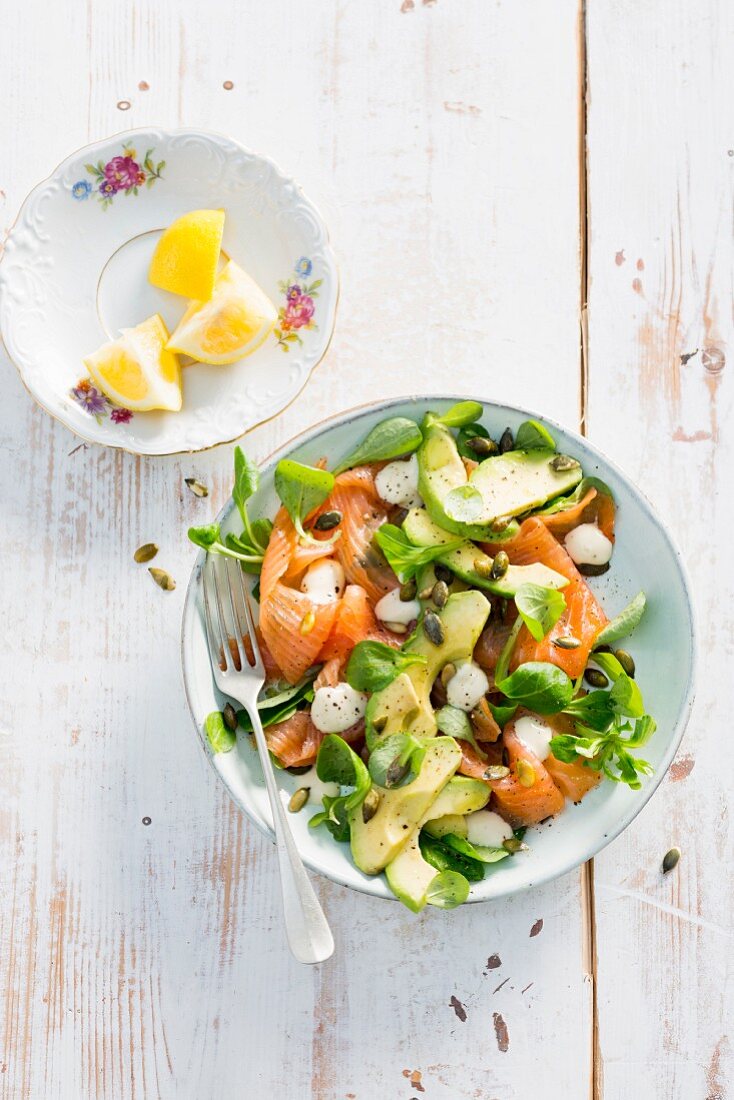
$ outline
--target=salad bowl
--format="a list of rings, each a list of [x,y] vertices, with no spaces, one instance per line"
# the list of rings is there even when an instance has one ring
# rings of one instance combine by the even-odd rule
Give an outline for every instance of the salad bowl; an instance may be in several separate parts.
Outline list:
[[[485,401],[481,423],[495,439],[508,427],[514,431],[531,416],[551,428],[559,452],[577,457],[586,476],[601,479],[611,489],[617,508],[613,569],[588,581],[610,619],[619,614],[642,589],[647,596],[647,609],[632,638],[638,681],[644,693],[646,708],[656,717],[657,731],[645,746],[644,755],[650,766],[638,789],[605,779],[577,804],[567,803],[565,812],[528,830],[527,848],[488,868],[483,881],[473,883],[468,901],[487,901],[542,884],[572,870],[594,855],[632,822],[663,779],[685,730],[694,699],[695,629],[690,588],[681,554],[649,502],[622,471],[587,440],[531,411]],[[194,726],[216,772],[237,805],[263,833],[273,838],[272,822],[257,754],[246,735],[238,737],[234,751],[212,754],[204,729],[207,716],[225,702],[213,683],[203,623],[199,579],[206,555],[199,553],[188,589],[182,621],[182,662],[186,695]],[[273,480],[276,464],[287,457],[312,466],[324,458],[331,469],[386,417],[406,417],[419,422],[426,413],[443,414],[460,398],[439,395],[379,402],[343,413],[313,427],[282,447],[261,465],[260,485],[248,504],[251,516],[272,518],[280,505]],[[313,870],[345,886],[385,899],[393,897],[383,875],[364,875],[351,860],[349,844],[337,843],[325,829],[308,827],[308,814],[294,814],[292,828],[305,863]],[[222,532],[237,532],[237,510],[230,500],[218,517]],[[287,798],[299,788],[299,777],[282,770],[278,778]]]
[[[221,135],[197,130],[139,129],[115,135],[72,154],[27,196],[8,238],[0,267],[0,330],[8,353],[29,393],[42,407],[83,439],[141,454],[166,454],[202,450],[233,439],[280,412],[296,397],[327,350],[335,322],[339,278],[323,218],[301,191],[272,161]],[[226,210],[222,253],[243,265],[279,311],[275,329],[251,355],[227,367],[192,363],[183,370],[183,409],[179,412],[133,412],[112,405],[89,381],[82,360],[100,345],[157,312],[172,332],[185,310],[185,299],[150,285],[146,272],[162,231],[180,215],[199,208]]]

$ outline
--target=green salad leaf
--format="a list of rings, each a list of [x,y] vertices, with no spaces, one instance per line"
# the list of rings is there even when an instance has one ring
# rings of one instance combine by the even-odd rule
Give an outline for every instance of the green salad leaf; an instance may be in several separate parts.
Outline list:
[[[328,734],[321,743],[317,756],[316,769],[318,777],[324,782],[334,782],[354,789],[347,793],[334,796],[325,795],[322,800],[324,809],[310,818],[309,827],[316,827],[323,823],[337,840],[344,841],[349,839],[349,813],[361,804],[371,787],[370,775],[363,761],[342,738],[335,734]]]
[[[475,461],[479,460],[479,456],[472,448],[467,445],[469,441],[478,437],[486,439],[490,438],[489,433],[485,427],[479,423],[475,422],[462,426],[458,433],[456,442],[459,453],[462,457],[468,458]]]
[[[567,607],[563,593],[555,589],[526,582],[518,587],[515,597],[515,604],[522,619],[534,639],[539,642],[546,636],[560,618]]]
[[[451,871],[461,874],[469,882],[481,881],[484,877],[484,866],[483,862],[457,851],[445,842],[446,838],[435,838],[423,829],[419,836],[419,845],[424,859],[439,871]]]
[[[610,693],[610,701],[615,713],[638,718],[643,716],[645,710],[641,691],[635,681],[627,675],[619,661],[613,654],[603,653],[594,653],[593,660],[606,674],[612,682]]]
[[[509,670],[509,666],[516,641],[519,633],[523,625],[523,619],[519,614],[509,633],[505,643],[500,653],[495,670],[495,683],[506,678]]]
[[[419,654],[403,652],[378,641],[365,640],[356,644],[351,652],[346,669],[346,680],[355,690],[372,693],[388,686],[400,673],[413,664],[425,664],[426,660],[425,656]]]
[[[467,714],[459,708],[446,704],[437,711],[435,715],[438,729],[447,736],[467,741],[471,745],[482,760],[487,760],[487,755],[476,740],[474,730]]]
[[[287,687],[270,696],[258,699],[258,711],[264,728],[286,720],[306,704],[312,702],[314,697],[313,684],[313,675],[303,678],[298,684]],[[251,720],[246,710],[237,711],[238,723],[245,732],[251,733],[253,728]]]
[[[553,738],[550,743],[551,752],[559,760],[570,763],[580,761],[594,770],[603,772],[606,777],[615,782],[625,783],[635,790],[641,788],[641,777],[652,774],[653,768],[647,761],[632,755],[632,750],[642,747],[654,733],[656,725],[651,716],[644,715],[633,722],[622,722],[618,716],[610,730],[600,733],[577,723],[577,735],[562,735]]]
[[[563,710],[571,701],[574,688],[573,682],[564,671],[551,663],[543,662],[528,662],[521,665],[510,675],[496,682],[495,687],[508,698],[539,714],[552,714]]]
[[[470,890],[469,882],[462,874],[451,871],[443,871],[436,875],[428,887],[426,898],[428,904],[442,909],[453,909],[464,903],[468,898]]]
[[[492,703],[488,700],[488,706],[490,711],[498,725],[502,728],[511,720],[515,713],[519,704],[515,703],[505,705]]]
[[[207,716],[205,723],[205,731],[211,748],[214,754],[230,752],[236,744],[236,734],[226,725],[222,712],[214,711]]]
[[[370,754],[368,768],[371,779],[378,786],[389,789],[409,784],[418,775],[426,752],[425,742],[408,733],[399,733],[389,736],[380,741]]]
[[[459,853],[478,861],[488,864],[498,862],[507,857],[511,854],[509,850],[503,847],[495,847],[475,845],[465,838],[455,834],[448,834],[441,837],[444,843]]]
[[[391,524],[384,524],[375,531],[374,540],[382,551],[388,563],[402,583],[410,579],[424,566],[439,558],[444,554],[464,545],[464,540],[460,539],[450,541],[438,546],[417,547],[412,544],[401,528]]]
[[[244,571],[259,574],[272,529],[272,522],[267,519],[250,520],[246,502],[259,488],[259,472],[257,467],[244,453],[238,445],[234,450],[234,482],[232,495],[244,527],[240,536],[230,533],[223,537],[218,523],[188,528],[188,539],[208,553],[216,553],[239,560]]]
[[[467,400],[459,402],[454,405],[442,415],[435,418],[438,422],[450,428],[459,428],[476,421],[483,415],[483,407],[479,402]]]
[[[610,645],[632,633],[642,620],[646,607],[646,598],[645,593],[641,591],[632,599],[625,609],[608,623],[597,636],[594,645],[595,649],[605,645]]]
[[[515,435],[515,449],[523,451],[550,449],[556,451],[556,441],[544,426],[538,420],[530,419],[520,425]]]
[[[383,421],[376,425],[353,451],[335,467],[334,473],[338,474],[350,468],[372,462],[388,460],[413,453],[422,444],[422,432],[415,421],[402,417],[394,417]]]
[[[615,712],[609,691],[603,690],[597,690],[571,700],[563,709],[563,713],[571,716],[593,729],[600,732],[607,730],[614,720]]]
[[[275,490],[288,513],[300,538],[308,542],[317,542],[315,538],[304,530],[303,524],[306,518],[327,499],[334,486],[334,475],[324,470],[302,464],[291,459],[283,459],[277,464],[274,477]],[[325,543],[335,542],[342,532],[338,531],[330,540],[324,540]]]
[[[607,484],[600,479],[593,477],[583,477],[573,492],[566,496],[557,497],[544,507],[534,511],[533,515],[551,515],[568,510],[576,506],[588,492],[592,488],[596,489],[598,493],[605,495],[613,499],[613,493]]]

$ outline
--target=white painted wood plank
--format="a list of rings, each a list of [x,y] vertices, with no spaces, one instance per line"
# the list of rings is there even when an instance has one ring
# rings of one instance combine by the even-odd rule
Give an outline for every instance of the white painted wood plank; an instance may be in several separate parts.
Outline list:
[[[626,0],[601,0],[588,7],[590,94],[589,133],[590,264],[589,335],[589,435],[625,467],[658,508],[679,540],[691,568],[699,622],[701,659],[697,706],[677,760],[656,797],[630,829],[596,861],[600,1052],[604,1095],[660,1097],[730,1095],[734,1064],[727,1030],[734,1015],[732,876],[734,838],[727,802],[734,752],[729,734],[732,694],[731,470],[734,459],[732,416],[732,214],[734,159],[734,78],[731,65],[734,13],[730,3],[633,3]],[[683,850],[679,868],[664,878],[659,870],[663,855],[674,843]]]
[[[177,642],[183,588],[194,554],[182,537],[187,525],[216,511],[230,489],[230,448],[188,458],[145,460],[85,448],[33,406],[3,359],[4,400],[0,409],[0,492],[6,517],[0,576],[18,578],[4,590],[9,674],[0,691],[5,738],[0,784],[0,958],[0,1097],[193,1097],[284,1094],[328,1100],[428,1094],[434,1098],[526,1096],[542,1070],[566,1097],[586,1096],[589,1026],[578,874],[512,901],[419,917],[320,881],[317,885],[338,938],[338,955],[318,972],[292,963],[282,942],[273,851],[233,808],[214,780],[191,730],[182,695]],[[7,224],[29,187],[72,148],[120,128],[153,123],[212,127],[268,153],[296,175],[327,217],[341,261],[343,285],[336,339],[301,400],[246,441],[254,458],[325,415],[378,396],[449,389],[533,405],[574,426],[578,408],[577,10],[574,3],[421,3],[292,3],[78,3],[57,11],[33,0],[13,11],[11,31],[0,39],[0,89],[3,101],[0,217]],[[135,545],[152,538],[180,587],[164,595],[130,559]],[[197,501],[181,485],[190,473],[210,484],[211,498]],[[580,1055],[569,1059],[564,1039],[575,1035]],[[506,1053],[497,1048],[503,1021],[510,1037]],[[466,1010],[463,1022],[449,1003],[454,995]]]

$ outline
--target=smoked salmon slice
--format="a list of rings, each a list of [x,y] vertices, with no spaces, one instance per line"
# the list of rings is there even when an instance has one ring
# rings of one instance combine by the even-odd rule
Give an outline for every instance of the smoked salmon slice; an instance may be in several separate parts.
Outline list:
[[[570,582],[563,590],[567,608],[548,635],[539,642],[534,640],[524,625],[520,631],[513,653],[511,664],[513,670],[523,663],[531,661],[551,662],[564,670],[573,680],[582,674],[587,664],[594,640],[607,621],[606,615],[568,553],[539,518],[530,517],[522,523],[519,533],[504,546],[512,564],[523,565],[540,562],[566,577]],[[568,650],[554,646],[554,639],[570,635],[581,642],[579,648]]]
[[[399,639],[379,623],[369,602],[367,592],[359,585],[351,584],[346,587],[330,634],[321,653],[321,659],[328,662],[337,658],[341,666],[345,664],[354,646],[359,642],[365,640],[379,641],[394,646],[400,645]]]
[[[317,729],[311,719],[310,712],[306,709],[297,711],[284,721],[268,726],[264,732],[269,749],[285,767],[305,766],[314,763],[321,742],[326,735]],[[348,743],[352,743],[360,739],[364,731],[364,720],[360,721],[339,735]]]
[[[549,515],[537,516],[559,539],[575,527],[583,523],[596,523],[602,532],[610,541],[614,541],[615,512],[615,504],[612,497],[591,487],[581,500],[572,508]]]
[[[336,509],[343,516],[339,528],[342,536],[333,544],[333,554],[343,567],[347,581],[363,587],[373,604],[398,585],[397,579],[373,540],[375,532],[387,519],[389,507],[380,500],[375,487],[373,467],[361,466],[338,475],[332,493],[315,515]]]
[[[317,604],[307,595],[278,581],[265,598],[261,594],[260,617],[260,628],[274,660],[288,682],[295,685],[316,661],[332,627],[337,611],[337,602]]]
[[[520,740],[514,733],[514,721],[506,724],[503,737],[510,774],[502,779],[488,782],[492,789],[492,807],[514,828],[535,824],[562,811],[564,804],[564,796],[555,784],[544,764]],[[531,786],[524,786],[518,777],[518,764],[522,761],[529,765],[536,778]]]

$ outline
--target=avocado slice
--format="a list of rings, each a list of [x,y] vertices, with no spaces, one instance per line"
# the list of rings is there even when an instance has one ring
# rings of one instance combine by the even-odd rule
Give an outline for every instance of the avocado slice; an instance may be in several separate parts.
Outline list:
[[[374,816],[365,823],[361,805],[351,812],[349,820],[352,856],[357,867],[368,874],[377,874],[391,862],[406,845],[429,809],[455,772],[461,760],[461,751],[453,738],[437,737],[429,741],[419,773],[412,782],[402,787],[387,789],[375,787],[381,798]]]
[[[444,631],[444,641],[439,647],[428,639],[421,623],[402,648],[404,652],[420,654],[426,658],[425,663],[411,665],[387,687],[371,696],[366,709],[366,737],[368,748],[372,749],[381,738],[403,730],[417,736],[430,737],[436,735],[437,725],[430,699],[431,688],[436,677],[445,664],[469,660],[490,612],[489,602],[483,594],[474,590],[451,594],[444,608],[438,614]]]
[[[490,538],[487,525],[478,526],[452,520],[444,511],[443,501],[450,492],[468,484],[468,475],[451,431],[429,412],[422,423],[423,442],[417,452],[419,471],[419,493],[431,518],[445,530],[470,538],[485,540]],[[517,522],[513,520],[500,531],[492,530],[491,537],[493,541],[501,541],[513,538],[519,529]]]
[[[396,897],[415,913],[419,911],[426,905],[426,896],[431,883],[438,873],[435,868],[424,859],[419,846],[419,835],[422,827],[448,820],[461,822],[466,830],[464,815],[482,808],[487,802],[491,792],[488,785],[479,780],[455,776],[446,785],[424,815],[404,848],[385,868],[387,882]]]
[[[424,441],[418,452],[419,474],[419,491],[431,518],[445,530],[478,540],[505,541],[517,533],[518,521],[506,519],[529,511],[573,489],[582,478],[582,466],[576,465],[571,469],[555,470],[552,463],[556,453],[552,450],[511,451],[487,458],[468,477],[451,431],[428,413],[423,423]],[[452,500],[458,490],[464,490],[471,497],[471,521],[452,518],[451,512],[456,513],[457,502]],[[493,524],[502,519],[501,530],[496,530]]]
[[[522,583],[533,583],[545,587],[559,589],[565,587],[569,582],[564,576],[540,563],[523,566],[510,565],[502,578],[497,581],[476,571],[475,564],[478,560],[484,564],[487,574],[494,560],[468,541],[465,546],[446,553],[439,560],[463,580],[489,591],[498,596],[512,599]],[[452,534],[444,530],[432,520],[425,509],[413,508],[403,520],[403,531],[415,546],[434,546],[453,540]]]

